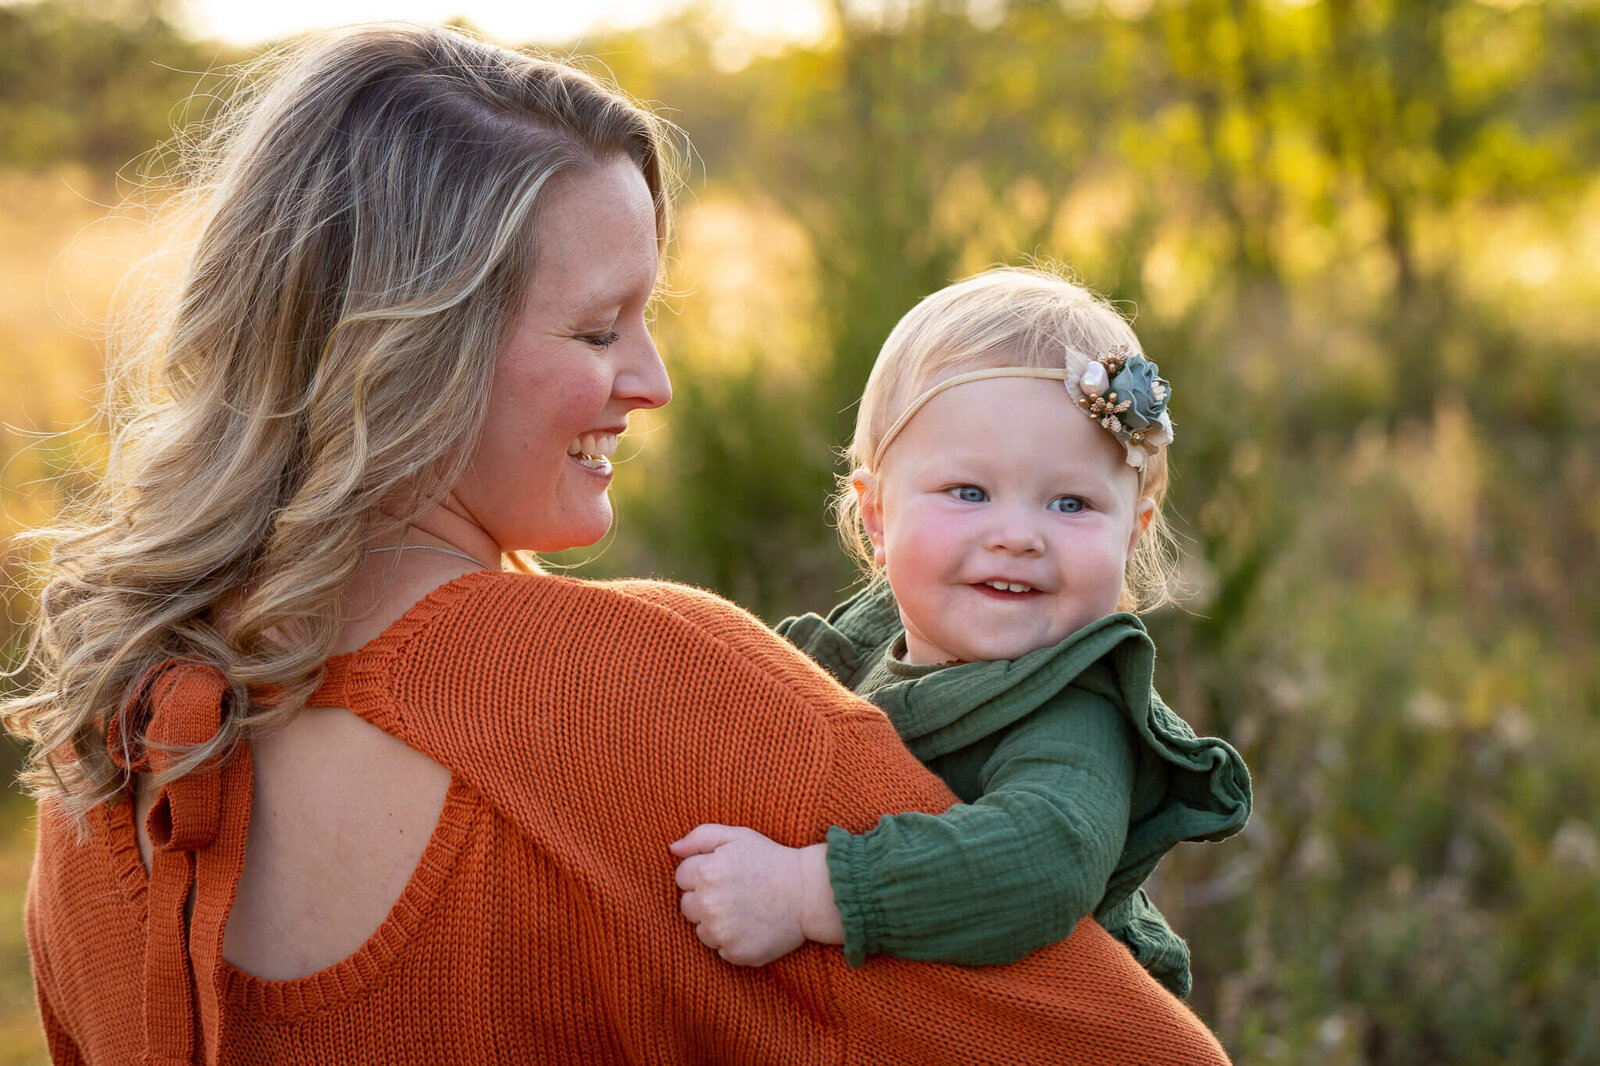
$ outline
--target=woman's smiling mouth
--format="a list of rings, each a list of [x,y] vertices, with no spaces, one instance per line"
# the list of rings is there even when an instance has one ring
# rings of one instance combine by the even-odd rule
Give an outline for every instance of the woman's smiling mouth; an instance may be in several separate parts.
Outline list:
[[[604,474],[610,474],[612,470],[611,457],[615,455],[619,442],[619,434],[607,432],[599,433],[584,433],[570,442],[566,453],[585,469]]]

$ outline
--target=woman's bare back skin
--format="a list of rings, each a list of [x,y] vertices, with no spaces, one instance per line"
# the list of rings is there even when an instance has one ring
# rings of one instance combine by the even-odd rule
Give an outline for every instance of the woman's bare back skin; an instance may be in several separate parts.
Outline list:
[[[377,930],[401,894],[426,847],[442,809],[450,779],[449,770],[343,708],[307,708],[281,729],[251,740],[254,784],[245,864],[224,939],[224,959],[248,973],[267,979],[295,979],[319,971],[354,953]],[[332,654],[352,652],[373,639],[432,589],[470,570],[467,563],[433,551],[373,554],[345,592],[348,619]],[[152,853],[143,820],[155,796],[147,775],[140,775],[134,796],[139,851],[148,870]]]

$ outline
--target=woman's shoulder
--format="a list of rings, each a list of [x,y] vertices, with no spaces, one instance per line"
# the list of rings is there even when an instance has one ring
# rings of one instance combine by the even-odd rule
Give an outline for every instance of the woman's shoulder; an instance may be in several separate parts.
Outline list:
[[[833,680],[746,610],[707,590],[660,580],[595,581],[558,575],[485,571],[459,578],[430,592],[377,638],[354,653],[329,660],[329,680],[318,698],[346,706],[360,706],[364,717],[381,718],[384,710],[366,702],[418,707],[453,701],[478,702],[491,686],[503,699],[548,692],[551,678],[559,677],[574,691],[598,692],[643,679],[653,686],[678,687],[733,683],[770,704],[819,701],[831,713],[843,704],[831,695]]]
[[[602,582],[539,574],[486,573],[462,578],[439,590],[341,670],[343,688],[327,695],[457,774],[520,831],[540,839],[591,818],[595,795],[635,797],[649,810],[697,796],[716,800],[676,811],[673,830],[680,835],[699,821],[737,819],[740,811],[770,814],[793,838],[816,830],[817,797],[831,764],[832,737],[856,717],[882,716],[844,691],[752,616],[710,592],[660,581]],[[729,767],[761,760],[790,768],[783,782],[767,782],[756,799],[741,790]],[[637,820],[632,801],[617,808]],[[617,828],[616,841],[632,839]]]
[[[586,631],[615,653],[626,654],[667,637],[699,647],[703,651],[718,650],[746,655],[761,655],[788,646],[750,612],[709,590],[669,581],[650,579],[591,580],[559,575],[495,572],[469,584],[439,615],[452,639],[470,641],[475,647],[525,646],[529,640],[552,629]]]
[[[536,614],[565,609],[601,609],[646,612],[667,610],[689,621],[734,621],[759,625],[759,621],[742,608],[711,591],[688,585],[657,579],[594,580],[547,573],[523,573],[503,571],[484,571],[453,581],[436,593],[453,587],[453,594],[430,596],[425,614],[478,613],[485,609],[518,614]]]
[[[594,627],[594,634],[617,648],[638,638],[627,624],[649,619],[657,625],[692,630],[759,632],[771,640],[771,634],[750,613],[709,591],[666,581],[640,579],[597,581],[543,573],[485,571],[469,574],[438,586],[412,605],[371,642],[342,659],[406,656],[458,646],[467,651],[488,652],[510,645],[524,645],[545,626]]]

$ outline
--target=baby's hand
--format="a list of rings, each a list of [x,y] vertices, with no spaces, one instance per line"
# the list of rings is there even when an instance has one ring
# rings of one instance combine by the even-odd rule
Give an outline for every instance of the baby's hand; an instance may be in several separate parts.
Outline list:
[[[673,853],[682,860],[676,870],[676,883],[683,891],[679,909],[695,925],[698,938],[730,963],[759,967],[794,950],[808,940],[806,926],[808,894],[815,911],[818,869],[829,915],[837,922],[825,861],[825,844],[799,849],[782,846],[751,829],[704,823],[670,846]]]

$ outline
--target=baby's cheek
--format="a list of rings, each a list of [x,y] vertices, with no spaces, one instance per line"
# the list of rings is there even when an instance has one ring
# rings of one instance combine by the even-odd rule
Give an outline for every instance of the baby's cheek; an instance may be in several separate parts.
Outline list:
[[[1112,560],[1105,585],[1101,594],[1101,606],[1100,615],[1112,613],[1118,609],[1125,584],[1125,559],[1119,554]]]
[[[928,546],[925,536],[912,536],[903,535],[886,538],[883,565],[897,596],[903,587],[908,591],[924,581],[928,572]]]
[[[1072,566],[1073,580],[1079,590],[1081,599],[1091,614],[1090,620],[1114,612],[1121,597],[1126,561],[1120,546],[1099,537],[1094,543],[1080,545],[1079,550],[1073,553],[1077,564]]]
[[[955,548],[948,533],[928,522],[900,530],[900,536],[890,538],[887,555],[887,568],[892,581],[907,585],[919,585],[934,579],[940,572],[950,569]]]

